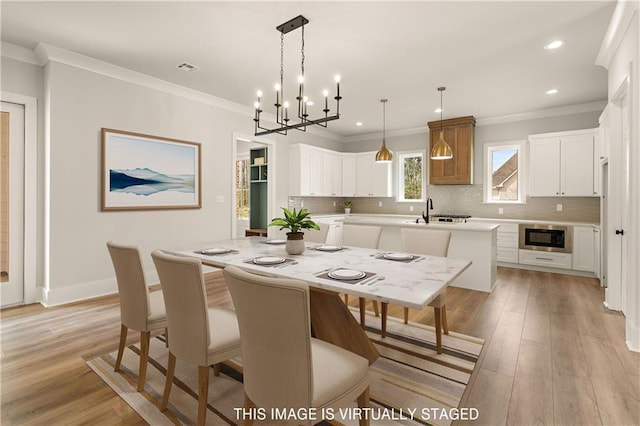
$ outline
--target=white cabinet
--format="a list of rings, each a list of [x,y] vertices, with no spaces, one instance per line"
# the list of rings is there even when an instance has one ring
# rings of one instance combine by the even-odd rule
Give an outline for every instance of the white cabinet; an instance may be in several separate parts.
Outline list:
[[[392,196],[391,183],[391,164],[387,163],[375,163],[375,152],[366,152],[356,154],[356,195],[366,197],[388,197]]]
[[[592,226],[574,226],[573,235],[573,264],[572,269],[581,271],[594,272],[598,277],[599,273],[599,228]]]
[[[518,224],[506,223],[500,223],[497,233],[497,262],[518,263],[519,258],[518,249],[518,236],[519,229]]]
[[[567,253],[551,252],[532,250],[519,249],[519,263],[529,265],[566,269],[572,269],[572,255]]]
[[[357,177],[356,166],[356,154],[342,154],[341,158],[342,168],[342,195],[347,197],[351,197],[356,196],[356,181]]]
[[[290,147],[289,175],[290,195],[299,196],[338,196],[342,195],[342,160],[340,153],[306,145],[298,144]]]
[[[594,196],[598,194],[595,184],[594,167],[596,163],[594,159],[594,152],[597,148],[596,143],[597,128],[588,130],[534,135],[529,135],[529,142],[530,196],[550,197],[565,196]]]

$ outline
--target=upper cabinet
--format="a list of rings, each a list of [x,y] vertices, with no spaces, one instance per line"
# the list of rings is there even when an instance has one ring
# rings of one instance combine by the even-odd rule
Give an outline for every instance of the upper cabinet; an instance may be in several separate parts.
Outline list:
[[[376,152],[365,152],[356,154],[356,196],[367,197],[388,197],[392,196],[391,173],[391,164],[387,163],[376,163],[375,158]]]
[[[340,196],[351,197],[355,196],[370,197],[374,196],[385,197],[392,197],[391,172],[391,165],[375,163],[375,152],[357,153],[342,153],[302,144],[298,144],[290,146],[290,172],[289,187],[291,196]]]
[[[441,126],[444,133],[444,138],[451,147],[453,154],[453,158],[446,160],[429,160],[429,183],[433,185],[448,185],[473,184],[473,156],[475,121],[474,116],[465,116],[467,117],[454,118],[441,121],[433,121],[428,123],[429,129],[430,147],[429,152],[439,138]]]
[[[598,195],[597,175],[593,173],[595,169],[594,153],[596,149],[597,129],[587,129],[587,130],[541,134],[529,136],[529,163],[530,177],[529,184],[530,190],[528,195],[541,197],[574,196],[584,197]]]

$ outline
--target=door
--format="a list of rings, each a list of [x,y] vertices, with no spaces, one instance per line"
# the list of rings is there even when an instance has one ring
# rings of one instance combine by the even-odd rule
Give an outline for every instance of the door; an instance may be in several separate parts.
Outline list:
[[[0,263],[0,306],[9,306],[23,303],[24,299],[24,164],[25,126],[24,105],[2,102],[0,116],[0,147]]]

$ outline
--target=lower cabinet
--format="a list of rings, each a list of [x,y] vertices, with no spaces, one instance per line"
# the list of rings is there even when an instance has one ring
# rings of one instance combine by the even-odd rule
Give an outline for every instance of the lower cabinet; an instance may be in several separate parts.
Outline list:
[[[591,226],[574,226],[573,237],[573,265],[571,269],[589,272],[593,272],[599,275],[599,228]]]
[[[519,263],[522,264],[548,267],[564,269],[572,269],[572,255],[567,253],[550,252],[533,250],[529,250],[519,249]]]
[[[497,233],[497,262],[518,263],[518,233],[519,231],[518,224],[509,224],[501,223]]]

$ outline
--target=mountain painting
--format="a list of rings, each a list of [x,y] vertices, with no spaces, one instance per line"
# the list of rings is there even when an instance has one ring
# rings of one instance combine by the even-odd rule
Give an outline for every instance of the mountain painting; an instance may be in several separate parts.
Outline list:
[[[107,129],[102,129],[103,157],[103,187],[102,210],[128,210],[182,208],[200,208],[200,144],[176,140]]]

